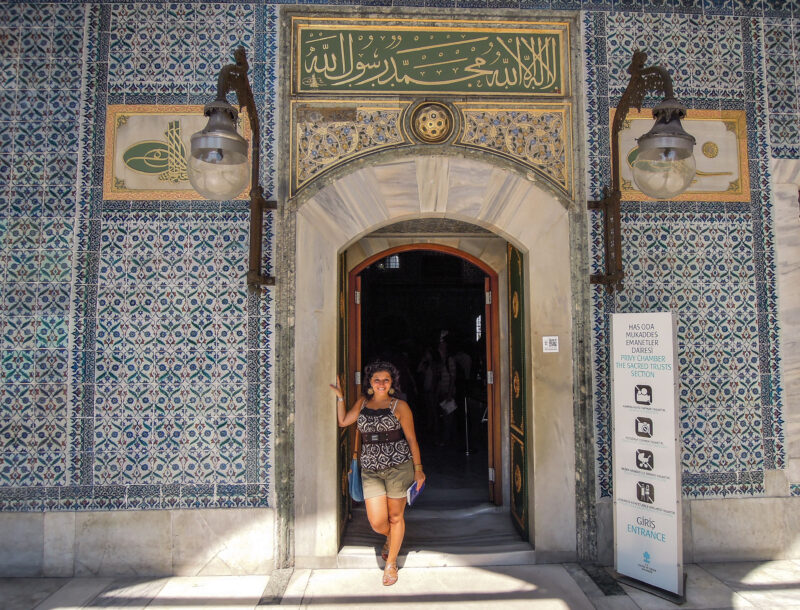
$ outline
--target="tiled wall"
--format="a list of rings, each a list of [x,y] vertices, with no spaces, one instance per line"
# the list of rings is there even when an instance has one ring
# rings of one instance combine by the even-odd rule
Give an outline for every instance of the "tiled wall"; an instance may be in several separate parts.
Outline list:
[[[0,507],[7,510],[157,508],[213,506],[263,506],[269,503],[269,407],[272,325],[269,290],[248,296],[246,285],[249,202],[103,201],[102,196],[106,104],[205,103],[215,94],[215,75],[240,44],[261,60],[251,62],[252,86],[259,105],[274,107],[276,8],[240,4],[75,4],[2,6],[0,35],[13,56],[4,60],[3,111],[11,120],[0,131],[11,152],[2,159],[0,225],[3,283],[3,370],[0,421]],[[273,115],[261,113],[265,145],[263,186],[271,193]],[[271,273],[270,247],[265,248],[265,272]],[[272,218],[266,218],[267,245],[271,244]],[[211,19],[212,27],[198,26],[197,19]]]
[[[73,289],[73,270],[78,256],[74,249],[77,194],[76,183],[80,156],[79,125],[85,11],[82,6],[47,5],[31,7],[5,5],[0,16],[0,24],[15,24],[0,31],[2,89],[0,93],[0,147],[0,243],[2,383],[0,387],[0,480],[5,490],[14,490],[11,502],[0,501],[4,507],[41,508],[44,494],[38,493],[38,503],[26,504],[24,489],[32,485],[51,489],[68,484],[73,457],[71,394],[68,384],[70,335],[70,301]]]
[[[772,153],[772,157],[797,159],[800,154],[800,13],[796,13],[793,19],[766,18],[763,22],[765,47],[768,51],[765,55],[767,82],[767,99],[770,129],[769,134]]]
[[[248,211],[242,202],[104,201],[102,197],[105,107],[109,104],[199,104],[213,97],[216,73],[241,43],[251,59],[251,80],[262,120],[262,185],[273,194],[277,35],[277,6],[263,3],[0,4],[0,351],[0,510],[147,508],[268,505],[270,484],[271,291],[248,296],[244,288]],[[798,8],[795,2],[735,0],[478,1],[430,0],[401,6],[492,8],[582,9],[590,196],[596,197],[609,174],[607,110],[624,90],[630,50],[638,45],[673,72],[677,95],[693,108],[743,109],[747,112],[752,196],[750,204],[625,202],[623,212],[628,275],[625,290],[613,297],[595,289],[593,301],[598,494],[610,495],[607,335],[609,313],[669,306],[679,312],[684,491],[689,498],[763,493],[763,470],[784,465],[768,167],[768,157],[798,157]],[[600,261],[597,218],[592,219],[592,263]]]
[[[597,198],[609,172],[608,124],[602,120],[627,86],[626,69],[632,48],[642,48],[672,73],[676,96],[692,108],[746,111],[752,201],[747,203],[679,202],[622,202],[623,256],[627,268],[624,289],[613,296],[596,286],[593,293],[595,390],[598,483],[600,496],[611,496],[611,482],[608,344],[610,313],[667,310],[677,313],[680,381],[683,488],[686,497],[705,497],[764,494],[764,470],[785,467],[784,434],[779,370],[774,261],[769,176],[764,73],[763,21],[756,18],[702,14],[665,15],[592,13],[584,16],[586,37],[587,87],[589,106],[600,117],[590,116],[589,187]],[[592,245],[597,266],[601,234],[593,224]]]

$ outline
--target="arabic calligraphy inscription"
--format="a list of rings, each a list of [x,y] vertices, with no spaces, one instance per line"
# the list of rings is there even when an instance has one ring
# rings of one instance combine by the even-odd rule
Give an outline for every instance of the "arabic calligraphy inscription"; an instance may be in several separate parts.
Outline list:
[[[435,93],[564,95],[565,80],[562,58],[565,46],[565,31],[558,29],[531,29],[463,27],[452,27],[441,24],[436,28],[397,26],[381,28],[341,24],[328,26],[298,25],[296,37],[295,93],[339,92],[380,93]]]

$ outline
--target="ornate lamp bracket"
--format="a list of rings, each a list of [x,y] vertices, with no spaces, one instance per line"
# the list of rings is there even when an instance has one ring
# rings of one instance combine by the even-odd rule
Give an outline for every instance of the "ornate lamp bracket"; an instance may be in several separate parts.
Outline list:
[[[664,97],[663,101],[653,109],[654,118],[658,121],[685,118],[686,108],[674,98],[672,81],[667,71],[660,66],[652,66],[645,68],[646,53],[635,49],[631,63],[627,70],[631,76],[628,85],[617,106],[611,128],[611,158],[612,180],[610,187],[604,186],[602,200],[588,200],[588,209],[603,212],[603,233],[605,273],[591,274],[590,283],[605,285],[609,293],[622,288],[624,274],[622,258],[620,215],[621,187],[619,160],[619,134],[630,109],[634,107],[641,110],[646,93],[661,93]]]
[[[246,284],[252,289],[275,284],[275,277],[262,275],[263,210],[277,210],[277,202],[265,200],[259,178],[260,168],[260,130],[258,117],[252,90],[247,76],[249,68],[244,47],[239,46],[234,53],[235,63],[223,66],[218,77],[216,102],[227,102],[226,97],[229,92],[235,92],[240,109],[246,108],[251,130],[251,162],[250,215],[249,240],[249,265]]]

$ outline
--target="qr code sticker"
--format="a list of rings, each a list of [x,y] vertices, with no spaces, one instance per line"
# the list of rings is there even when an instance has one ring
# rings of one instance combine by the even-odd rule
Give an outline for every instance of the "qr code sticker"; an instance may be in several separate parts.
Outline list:
[[[543,338],[543,352],[559,352],[559,344],[557,336],[547,336]]]

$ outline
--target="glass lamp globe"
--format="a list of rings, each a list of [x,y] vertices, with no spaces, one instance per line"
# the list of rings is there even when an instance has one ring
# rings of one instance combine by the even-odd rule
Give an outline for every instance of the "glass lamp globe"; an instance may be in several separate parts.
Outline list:
[[[693,152],[695,138],[684,131],[677,117],[667,121],[660,117],[649,132],[638,139],[639,147],[637,158],[633,165],[633,179],[641,192],[654,199],[669,199],[682,193],[688,188],[695,176],[696,164]]]
[[[187,166],[190,183],[196,191],[208,199],[222,201],[236,198],[247,185],[250,175],[250,165],[248,157],[248,142],[236,132],[235,122],[238,115],[237,111],[226,102],[217,100],[205,106],[205,113],[210,119],[204,130],[191,135],[191,148]]]

